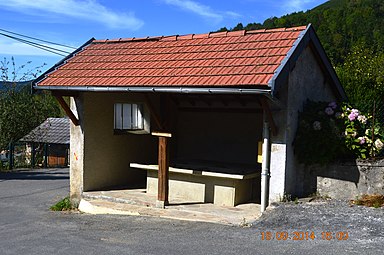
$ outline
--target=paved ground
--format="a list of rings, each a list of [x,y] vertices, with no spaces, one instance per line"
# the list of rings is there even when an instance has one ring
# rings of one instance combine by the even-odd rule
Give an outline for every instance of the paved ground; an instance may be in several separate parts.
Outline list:
[[[244,228],[215,224],[173,220],[149,217],[125,216],[96,216],[84,214],[52,212],[48,210],[50,206],[68,194],[68,171],[63,169],[20,172],[9,174],[0,173],[0,254],[307,254],[383,254],[384,246],[384,209],[375,209],[360,207],[351,207],[345,202],[336,201],[298,204],[290,203],[280,204],[275,208],[266,212],[252,227]],[[330,232],[333,237],[345,238],[347,232],[349,240],[323,240],[320,232]],[[284,239],[286,231],[290,239],[295,236],[295,231],[300,240],[276,240],[276,234],[279,239]],[[315,235],[314,240],[307,238],[300,233],[313,231]],[[269,240],[262,240],[262,232],[266,238],[270,235],[275,238]],[[339,231],[344,233],[336,236]]]

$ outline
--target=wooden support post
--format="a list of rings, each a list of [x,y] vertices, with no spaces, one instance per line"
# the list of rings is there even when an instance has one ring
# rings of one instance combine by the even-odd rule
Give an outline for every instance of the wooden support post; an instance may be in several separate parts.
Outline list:
[[[168,194],[169,188],[169,151],[168,140],[171,136],[171,134],[167,133],[153,132],[152,135],[159,137],[158,156],[158,163],[159,167],[158,174],[158,195],[156,203],[156,207],[163,208],[169,204]]]
[[[48,168],[48,144],[46,143],[45,142],[43,147],[44,155],[44,163],[43,167],[46,168]]]
[[[79,125],[79,121],[70,108],[61,95],[58,95],[54,94],[55,97],[63,109],[66,113],[67,115],[71,120],[73,124],[77,126]]]
[[[35,144],[36,143],[32,142],[31,147],[31,168],[34,168],[35,166],[35,153],[36,147],[35,149]]]

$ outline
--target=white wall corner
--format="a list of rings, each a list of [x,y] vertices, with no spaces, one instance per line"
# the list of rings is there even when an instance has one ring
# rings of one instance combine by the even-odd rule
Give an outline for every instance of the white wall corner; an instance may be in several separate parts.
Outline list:
[[[277,202],[283,197],[285,189],[286,165],[286,145],[282,143],[281,144],[277,143],[271,143],[271,154],[270,177],[270,181],[269,185],[270,191],[269,198],[269,202]]]

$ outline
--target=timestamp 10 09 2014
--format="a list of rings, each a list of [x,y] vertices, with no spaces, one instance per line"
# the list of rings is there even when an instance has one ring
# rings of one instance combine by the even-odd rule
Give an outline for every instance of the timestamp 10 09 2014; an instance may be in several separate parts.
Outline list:
[[[279,231],[275,232],[271,231],[264,231],[262,232],[261,233],[261,240],[267,240],[265,241],[276,240],[280,241],[289,240],[297,241],[312,240],[318,239],[323,240],[338,240],[340,241],[349,239],[349,235],[348,232],[342,231],[325,231],[319,232],[321,233],[316,235],[314,231],[295,231],[291,232],[285,231]]]

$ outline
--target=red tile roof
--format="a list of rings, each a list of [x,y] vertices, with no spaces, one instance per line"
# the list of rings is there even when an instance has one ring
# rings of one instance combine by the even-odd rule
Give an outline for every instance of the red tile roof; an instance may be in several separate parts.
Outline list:
[[[47,74],[45,78],[38,82],[37,86],[96,86],[100,87],[161,86],[207,86],[211,87],[230,86],[267,86],[273,75],[301,33],[307,27],[296,27],[268,30],[242,31],[212,33],[195,35],[137,38],[109,40],[94,40],[52,72]]]

